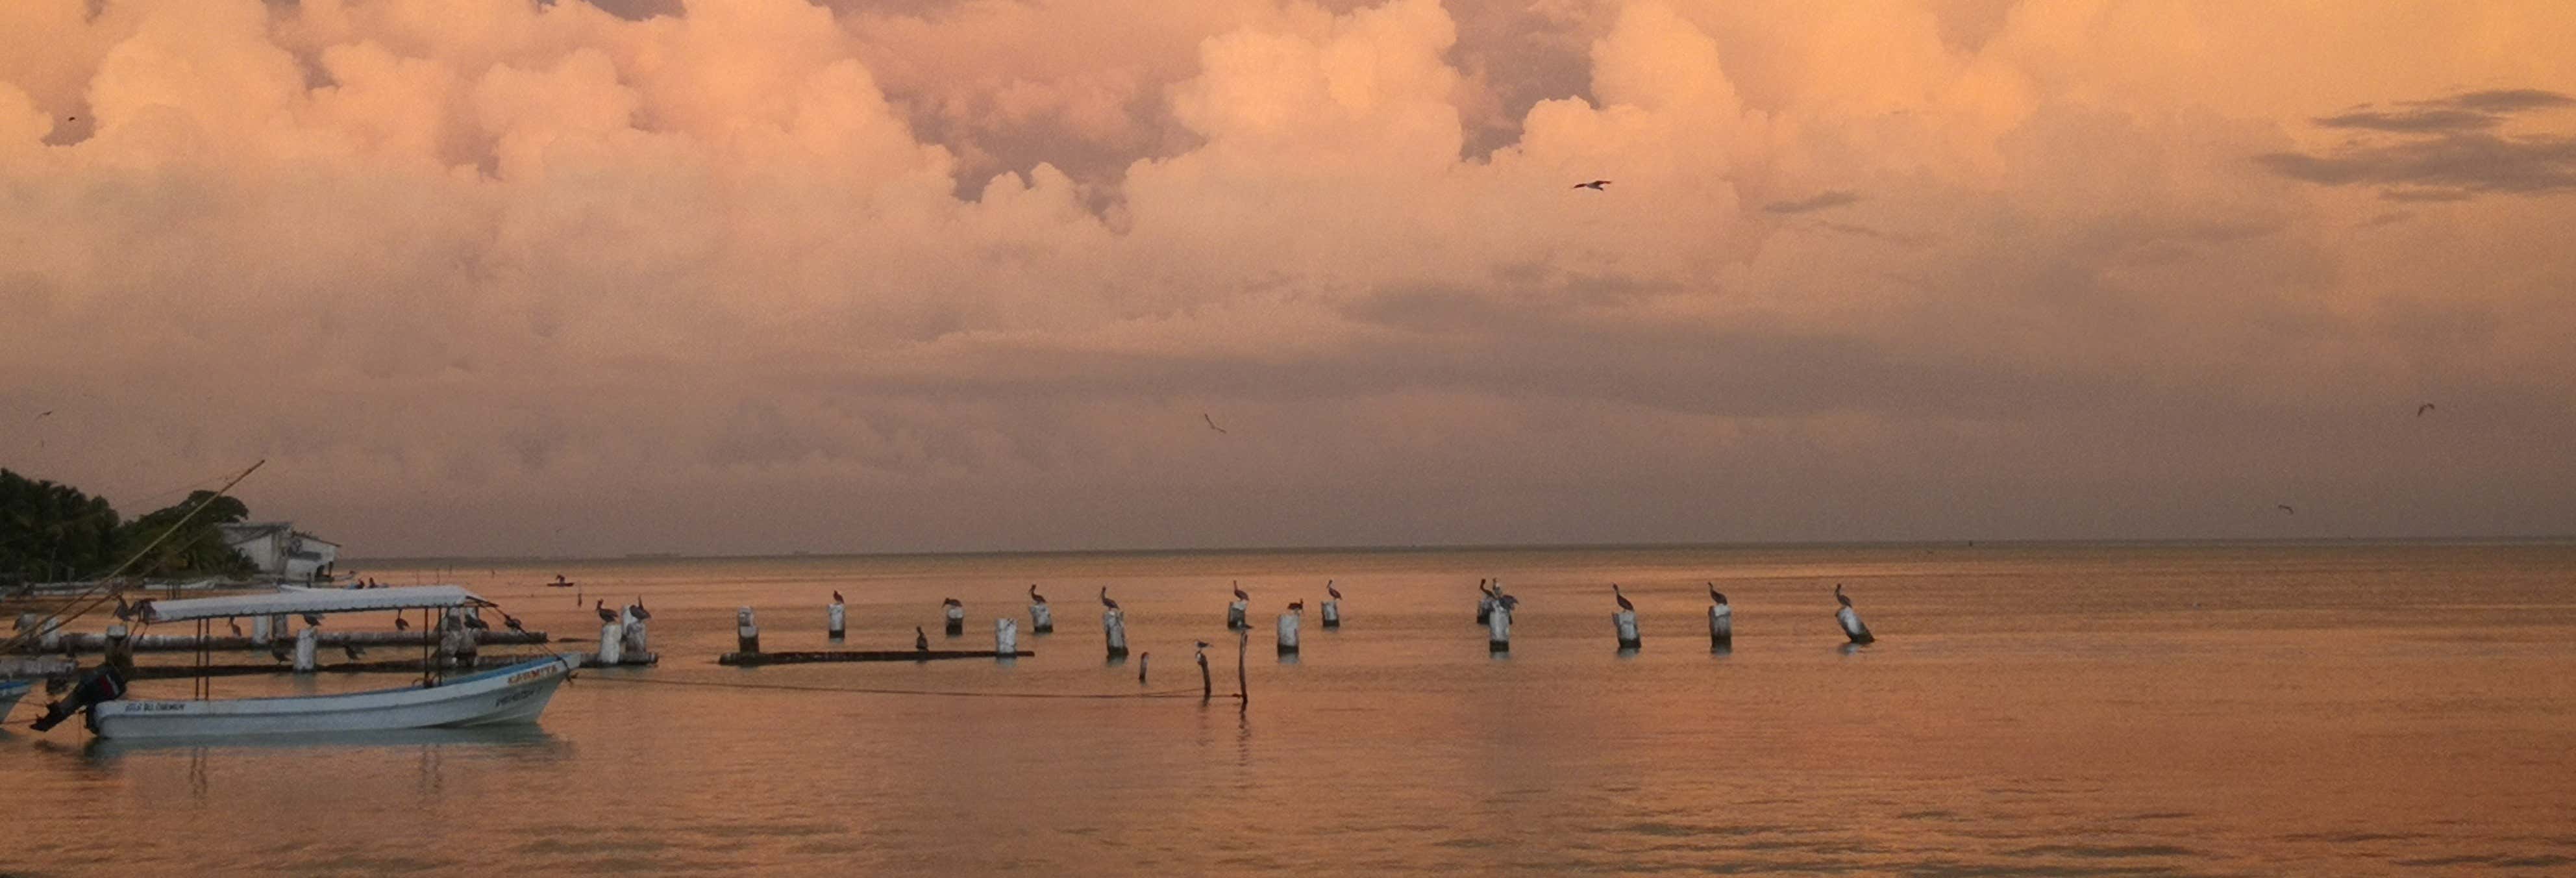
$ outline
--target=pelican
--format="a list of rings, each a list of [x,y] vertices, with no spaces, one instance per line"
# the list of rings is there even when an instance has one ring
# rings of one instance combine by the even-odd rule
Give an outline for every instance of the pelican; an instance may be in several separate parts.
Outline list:
[[[1302,614],[1304,603],[1302,599],[1288,602],[1286,608],[1289,612]]]
[[[835,589],[832,593],[832,603],[837,605],[845,602],[842,594]]]
[[[227,623],[234,637],[240,637],[245,636],[237,621],[228,618]]]
[[[1621,594],[1619,587],[1616,583],[1613,583],[1614,598],[1621,610],[1633,612],[1634,606],[1632,602]]]
[[[602,621],[608,623],[618,622],[618,613],[605,609],[604,599],[595,602],[594,611]]]
[[[1226,433],[1228,432],[1214,423],[1212,417],[1203,411],[1202,416],[1208,427],[1213,430],[1220,433]]]
[[[645,608],[643,600],[639,594],[636,602],[629,609],[634,618],[638,621],[649,620],[652,616],[649,610]]]
[[[1840,605],[1836,615],[1838,621],[1852,644],[1867,644],[1874,641],[1874,637],[1860,619],[1850,599],[1843,593],[1841,584],[1837,583],[1835,590],[1835,596]]]
[[[1715,588],[1713,582],[1708,583],[1708,588],[1713,604],[1717,606],[1728,606],[1729,602],[1725,594]]]
[[[408,631],[410,626],[407,620],[398,613],[394,623],[397,631]]]
[[[1605,187],[1613,182],[1605,179],[1597,179],[1577,184],[1569,188],[1578,189],[1589,189],[1597,191],[1606,191]]]
[[[1108,597],[1105,586],[1100,589],[1099,596],[1099,600],[1104,607],[1110,610],[1115,610],[1119,609],[1119,603]]]
[[[344,644],[343,649],[344,653],[350,660],[354,661],[362,659],[364,652],[361,648],[354,644]]]
[[[318,614],[309,612],[301,614],[302,619],[310,626],[318,627],[323,624],[323,618]]]
[[[501,613],[504,625],[510,630],[524,633],[525,630],[521,621],[515,617],[504,612]]]
[[[929,649],[929,643],[926,636],[926,633],[922,627],[916,625],[916,635],[915,648],[917,652],[927,653]]]
[[[1031,584],[1028,591],[1032,604],[1044,605],[1048,602],[1042,595],[1038,593],[1036,584]]]
[[[1235,598],[1239,601],[1248,601],[1248,594],[1240,588],[1238,581],[1233,587],[1232,592]]]
[[[1332,599],[1339,600],[1344,596],[1333,586],[1333,581],[1328,580],[1327,588],[1328,594]]]
[[[2420,418],[2426,413],[2436,409],[2435,404],[2427,402],[2420,405],[2416,411],[2416,416]]]
[[[2276,504],[2276,508],[2287,514],[2295,515],[2296,511],[2294,507],[2286,504]]]
[[[962,607],[962,601],[951,597],[943,599],[943,607]]]

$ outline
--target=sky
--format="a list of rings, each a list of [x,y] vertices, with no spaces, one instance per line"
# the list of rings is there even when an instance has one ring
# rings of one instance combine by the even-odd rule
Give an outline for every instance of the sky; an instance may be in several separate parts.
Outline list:
[[[2530,2],[1575,0],[615,0],[11,0],[0,16],[0,465],[102,494],[134,516],[265,459],[238,491],[260,519],[289,519],[361,556],[936,551],[1433,544],[2507,536],[2576,534],[2576,3]]]

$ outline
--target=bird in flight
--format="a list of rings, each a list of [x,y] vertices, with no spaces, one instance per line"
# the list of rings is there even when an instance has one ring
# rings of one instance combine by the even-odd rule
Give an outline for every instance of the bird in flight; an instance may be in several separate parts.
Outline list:
[[[2276,504],[2276,508],[2287,514],[2295,515],[2296,511],[2292,506],[2285,504]]]
[[[1576,184],[1570,188],[1579,189],[1589,189],[1597,191],[1606,191],[1605,187],[1613,181],[1597,179],[1590,181]]]
[[[1226,433],[1228,432],[1214,423],[1211,416],[1203,411],[1202,416],[1208,427],[1213,430],[1220,433]]]
[[[2428,402],[2420,405],[2416,411],[2416,416],[2420,418],[2426,413],[2436,409],[2436,405]]]

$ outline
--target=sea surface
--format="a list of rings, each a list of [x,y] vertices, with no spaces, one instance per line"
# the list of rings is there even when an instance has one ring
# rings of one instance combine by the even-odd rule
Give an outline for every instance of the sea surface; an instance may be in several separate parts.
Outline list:
[[[2026,544],[1137,553],[528,561],[345,562],[384,582],[461,582],[558,638],[596,638],[592,601],[646,603],[658,668],[587,671],[558,693],[539,727],[278,743],[136,746],[94,741],[74,725],[36,736],[21,705],[0,737],[0,872],[28,875],[208,874],[1636,874],[2193,875],[2576,874],[2576,542],[2477,544]],[[733,648],[735,608],[756,607],[766,650],[821,649],[831,591],[848,599],[850,649],[909,649],[918,624],[938,648],[991,649],[996,617],[1025,619],[1031,583],[1053,601],[1057,633],[1020,636],[1034,658],[730,668],[713,660]],[[1473,611],[1481,577],[1498,577],[1521,602],[1509,655],[1491,655]],[[331,674],[217,679],[218,696],[369,688],[399,679]],[[1222,628],[1230,582],[1251,593],[1255,626],[1241,660],[1249,703],[1236,703],[1238,641]],[[1136,658],[1105,661],[1097,591],[1124,605]],[[1612,637],[1613,581],[1638,605],[1644,648],[1623,655]],[[1840,582],[1880,641],[1847,649],[1832,617]],[[1707,582],[1727,592],[1736,613],[1732,651],[1711,650]],[[1273,619],[1294,598],[1307,603],[1301,655],[1277,656]],[[1192,642],[1205,639],[1220,697],[1202,704]],[[1328,578],[1346,594],[1342,629],[1319,627]],[[966,635],[940,634],[941,598],[965,602]],[[151,681],[137,694],[185,697],[187,681]],[[385,617],[334,617],[329,626],[391,629]],[[580,588],[539,588],[560,572]]]

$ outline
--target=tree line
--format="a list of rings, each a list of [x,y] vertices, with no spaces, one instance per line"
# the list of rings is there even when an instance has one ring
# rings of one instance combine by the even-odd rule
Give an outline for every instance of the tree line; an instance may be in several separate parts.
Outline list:
[[[250,512],[240,500],[199,489],[180,502],[125,522],[104,498],[90,496],[73,487],[0,469],[0,584],[77,580],[104,576],[171,528],[202,502],[208,506],[135,563],[124,575],[159,578],[241,576],[256,572],[252,561],[226,544],[217,525],[246,521]]]

